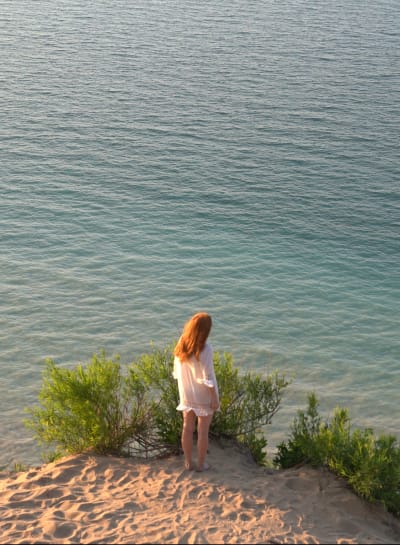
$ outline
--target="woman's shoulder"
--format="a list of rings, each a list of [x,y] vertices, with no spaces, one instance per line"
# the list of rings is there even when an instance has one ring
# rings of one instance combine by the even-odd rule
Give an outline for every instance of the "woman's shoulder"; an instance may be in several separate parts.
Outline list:
[[[201,353],[203,355],[208,355],[213,353],[213,349],[211,344],[208,342],[207,341]]]

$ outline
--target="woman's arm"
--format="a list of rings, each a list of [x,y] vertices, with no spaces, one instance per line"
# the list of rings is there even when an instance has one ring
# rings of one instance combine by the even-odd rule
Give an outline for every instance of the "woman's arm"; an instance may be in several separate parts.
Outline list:
[[[217,393],[217,391],[215,387],[211,387],[210,389],[211,399],[210,405],[211,407],[214,411],[219,409],[220,408],[219,397]]]
[[[211,346],[207,344],[201,356],[201,359],[203,371],[203,377],[201,381],[204,385],[208,386],[210,393],[210,399],[211,397],[210,405],[213,410],[217,410],[220,407],[218,391],[215,375],[213,361],[213,351]]]

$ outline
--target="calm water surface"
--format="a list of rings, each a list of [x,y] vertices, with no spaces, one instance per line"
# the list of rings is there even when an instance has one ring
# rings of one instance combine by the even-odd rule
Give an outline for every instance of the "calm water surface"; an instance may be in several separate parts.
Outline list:
[[[40,450],[23,426],[24,408],[36,402],[45,358],[50,357],[63,366],[87,361],[101,347],[129,362],[150,349],[152,341],[161,348],[177,337],[185,320],[198,309],[210,312],[215,320],[211,340],[215,350],[231,352],[237,365],[265,373],[277,369],[294,377],[268,435],[270,447],[285,437],[297,408],[305,408],[307,392],[316,391],[326,417],[336,405],[348,406],[353,423],[400,436],[400,283],[399,52],[400,4],[396,1],[349,0],[321,2],[317,0],[180,1],[76,0],[0,0],[0,166],[0,385],[2,446],[0,464],[40,462]]]

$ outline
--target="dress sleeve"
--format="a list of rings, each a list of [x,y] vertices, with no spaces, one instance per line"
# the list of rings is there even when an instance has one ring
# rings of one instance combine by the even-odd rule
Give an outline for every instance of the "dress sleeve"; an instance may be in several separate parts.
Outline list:
[[[207,387],[214,388],[216,387],[215,378],[214,368],[213,363],[213,350],[210,345],[206,345],[206,346],[201,355],[202,371],[202,377],[197,381],[207,386]]]

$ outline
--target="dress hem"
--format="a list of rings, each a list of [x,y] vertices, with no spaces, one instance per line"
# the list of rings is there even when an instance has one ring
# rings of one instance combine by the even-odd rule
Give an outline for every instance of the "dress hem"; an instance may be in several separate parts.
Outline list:
[[[176,409],[183,412],[187,412],[192,410],[196,415],[197,416],[209,416],[213,414],[215,412],[211,409],[212,408],[208,409],[197,408],[185,405],[180,404]]]

